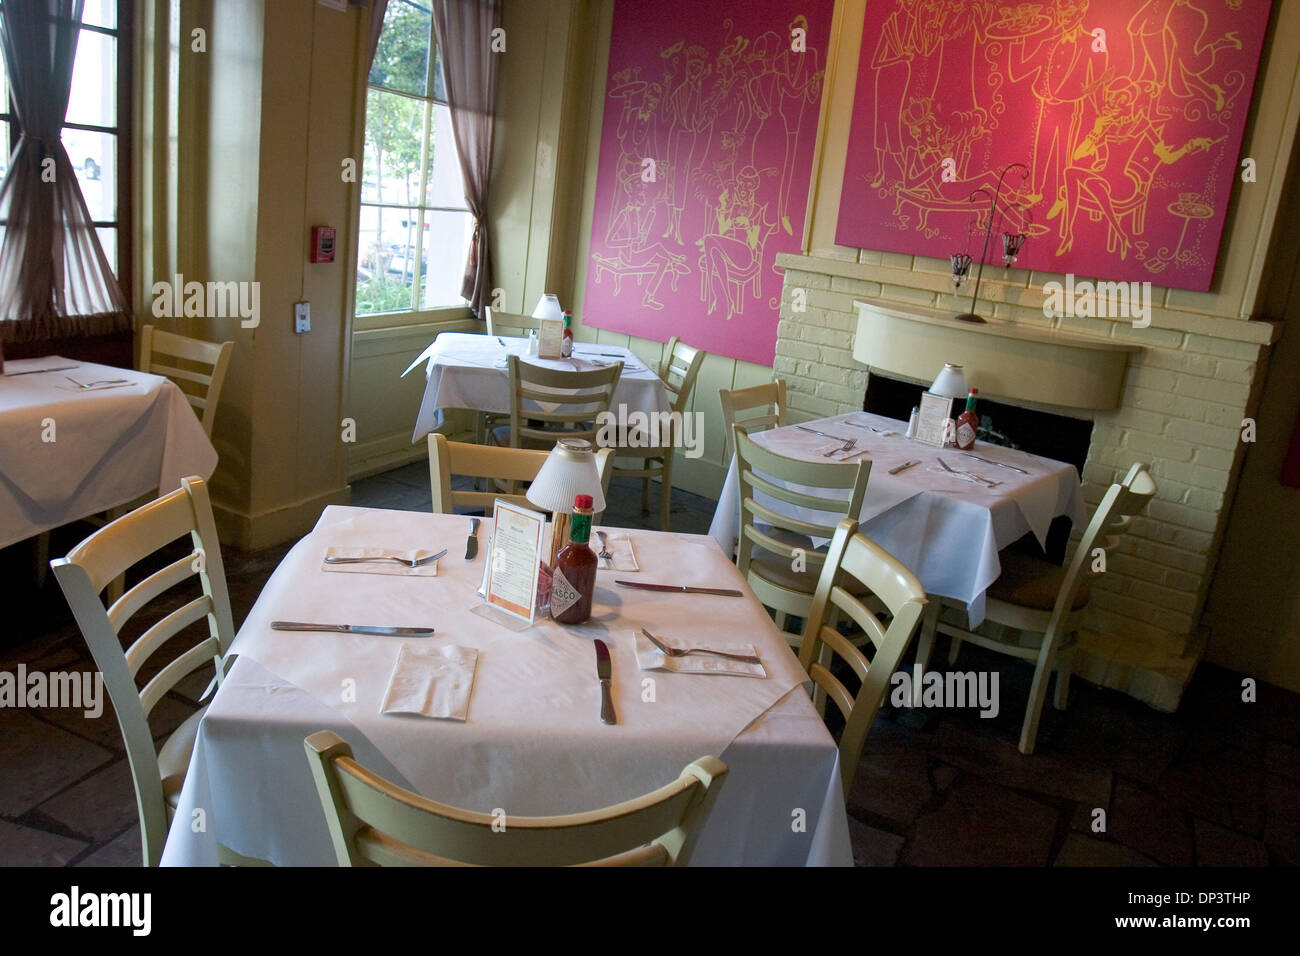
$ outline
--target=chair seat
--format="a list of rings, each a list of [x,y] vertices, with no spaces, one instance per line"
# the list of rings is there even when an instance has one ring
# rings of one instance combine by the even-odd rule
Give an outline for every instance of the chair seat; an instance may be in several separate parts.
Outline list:
[[[1039,557],[1017,551],[1005,551],[999,555],[1002,567],[1000,577],[988,588],[987,597],[1007,603],[1036,610],[1051,611],[1055,605],[1064,577],[1065,569]],[[1086,606],[1090,599],[1090,581],[1082,575],[1071,609],[1078,610]]]
[[[176,809],[179,797],[191,759],[200,721],[208,708],[205,705],[184,721],[168,738],[158,752],[158,763],[164,796],[168,806],[169,815]]]
[[[749,567],[763,578],[781,587],[811,594],[815,592],[822,568],[811,564],[804,571],[796,571],[791,568],[792,561],[771,553],[756,549]],[[791,548],[802,548],[807,552],[823,555],[827,554],[828,547],[814,548],[810,538],[787,530],[763,526],[756,529]],[[855,579],[850,578],[850,593],[857,597],[871,592]]]

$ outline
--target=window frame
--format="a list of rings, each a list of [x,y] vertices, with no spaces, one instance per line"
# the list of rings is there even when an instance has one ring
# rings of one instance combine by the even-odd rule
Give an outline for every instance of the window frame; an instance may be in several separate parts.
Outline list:
[[[59,130],[71,129],[108,134],[115,137],[116,167],[116,218],[112,220],[91,220],[96,228],[112,228],[116,230],[116,263],[109,263],[115,278],[132,311],[134,307],[131,277],[133,273],[133,139],[134,0],[116,0],[116,27],[111,28],[82,23],[79,30],[112,37],[116,44],[116,122],[112,126],[64,122]],[[8,124],[9,141],[7,145],[8,155],[12,156],[20,137],[16,115],[6,81],[4,98],[0,105],[0,121]]]
[[[370,83],[368,66],[363,62],[358,63],[361,162],[356,186],[357,212],[356,240],[353,244],[352,280],[349,284],[351,310],[356,330],[387,328],[404,325],[417,325],[472,318],[468,302],[424,307],[421,303],[420,281],[424,274],[425,226],[427,214],[445,212],[472,214],[467,204],[460,206],[433,205],[426,202],[431,169],[430,158],[435,106],[450,107],[444,96],[439,96],[436,89],[442,84],[436,80],[434,72],[439,66],[436,38],[431,19],[429,29],[429,62],[426,86],[427,96]],[[372,90],[422,103],[422,137],[420,148],[418,202],[410,205],[364,199],[364,184],[367,177],[366,154],[366,115]],[[410,307],[382,312],[360,312],[357,308],[357,273],[362,255],[361,224],[363,210],[367,208],[418,213],[419,221],[415,237],[413,257],[419,271],[412,281]],[[407,0],[394,0],[418,8],[420,4]],[[467,247],[462,252],[462,257],[468,253]]]

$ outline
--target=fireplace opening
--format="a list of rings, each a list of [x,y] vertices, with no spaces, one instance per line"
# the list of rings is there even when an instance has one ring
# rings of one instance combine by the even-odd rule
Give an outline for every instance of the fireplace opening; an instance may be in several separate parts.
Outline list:
[[[1014,448],[1074,465],[1080,475],[1089,449],[1093,424],[1090,420],[1030,409],[981,397],[976,408],[980,418],[979,440]],[[865,411],[906,422],[913,408],[919,406],[921,393],[929,386],[892,378],[873,372],[869,376],[863,407]],[[1072,524],[1068,518],[1058,517],[1053,522],[1048,534],[1046,552],[1049,559],[1063,565]],[[1011,547],[1040,554],[1036,539],[1030,533]],[[961,400],[954,400],[954,412],[965,406]]]

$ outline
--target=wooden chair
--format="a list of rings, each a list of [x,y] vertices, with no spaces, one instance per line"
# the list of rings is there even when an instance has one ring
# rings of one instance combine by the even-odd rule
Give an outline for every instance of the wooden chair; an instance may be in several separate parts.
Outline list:
[[[743,424],[749,434],[770,427],[780,427],[785,425],[787,412],[786,383],[784,379],[778,379],[771,383],[739,389],[719,389],[719,395],[725,426],[726,461],[732,453],[732,429],[735,424]],[[756,414],[746,414],[756,409],[762,409]]]
[[[508,313],[485,306],[484,310],[487,332],[489,336],[517,335],[521,333],[526,337],[529,331],[540,331],[542,320],[527,315]]]
[[[939,621],[939,601],[929,609],[919,642],[916,663],[916,681],[923,677],[937,630],[953,638],[949,661],[954,663],[963,641],[1033,662],[1035,669],[1018,748],[1025,755],[1033,752],[1048,683],[1054,670],[1058,673],[1054,703],[1057,710],[1066,708],[1077,630],[1089,601],[1096,548],[1112,553],[1136,516],[1158,490],[1146,464],[1134,463],[1122,482],[1112,484],[1096,509],[1069,563],[1063,568],[1041,558],[1010,551],[1002,552],[1002,574],[987,591],[985,620],[977,633]],[[991,632],[1009,627],[1017,632],[1014,640]]]
[[[51,565],[107,687],[125,743],[137,798],[145,866],[158,865],[205,706],[185,721],[156,752],[147,717],[154,706],[178,681],[204,666],[215,665],[216,683],[220,682],[234,629],[219,545],[206,485],[201,478],[183,478],[182,487],[104,526]],[[119,635],[126,621],[156,596],[196,575],[204,592],[144,631],[124,652]],[[125,569],[188,533],[194,547],[190,552],[140,581],[106,609],[99,593]],[[206,618],[208,635],[168,663],[140,690],[134,679],[148,658],[184,628]]]
[[[139,370],[165,376],[178,385],[195,411],[206,433],[211,437],[215,415],[235,342],[211,343],[156,329],[150,324],[141,327]],[[178,359],[187,364],[209,367],[206,371],[180,367],[174,362]]]
[[[526,482],[534,479],[549,455],[550,451],[493,447],[448,441],[443,434],[429,433],[428,446],[433,513],[453,514],[458,506],[480,510],[490,518],[494,511],[494,500],[501,498],[525,507],[536,508],[524,495],[490,490],[452,491],[451,476],[458,475],[487,478],[488,482]],[[607,494],[611,473],[612,450],[598,449],[595,455],[603,489]]]
[[[677,780],[649,794],[604,809],[562,816],[500,818],[492,814],[467,811],[441,804],[394,785],[355,762],[349,745],[331,731],[321,731],[305,739],[305,746],[340,866],[431,866],[454,865],[523,866],[591,865],[640,866],[686,865],[728,770],[715,756],[703,757],[686,766]]]
[[[860,532],[855,518],[844,518],[835,530],[805,625],[799,655],[800,663],[821,693],[833,700],[846,721],[839,743],[842,786],[847,798],[868,733],[890,682],[919,625],[927,602],[925,591],[910,570]],[[862,629],[874,650],[870,659],[834,626],[836,618],[848,617]],[[851,694],[830,668],[832,656],[837,654],[854,671],[860,683],[856,694]],[[888,627],[854,592],[865,589],[877,599],[889,616]]]
[[[782,457],[754,443],[743,425],[733,425],[739,482],[740,518],[738,568],[762,603],[776,612],[776,621],[793,647],[799,645],[800,636],[786,631],[787,615],[808,616],[827,553],[813,548],[812,537],[833,538],[839,519],[860,515],[871,466],[870,460],[861,458],[854,462],[812,462]],[[755,498],[758,491],[786,504],[835,515],[834,523],[799,519],[769,508]],[[823,496],[792,489],[787,484],[842,493]],[[804,567],[795,568],[796,549],[800,551]]]
[[[628,436],[619,431],[616,458],[636,458],[641,460],[640,467],[624,468],[616,464],[614,472],[617,476],[642,479],[642,512],[648,511],[651,478],[658,477],[661,483],[661,531],[670,531],[672,472],[676,446],[680,443],[679,424],[687,411],[697,376],[707,353],[684,343],[674,336],[669,343],[657,373],[664,383],[670,395],[670,415],[666,423],[652,417],[652,425],[657,437],[657,444],[649,447],[633,447],[628,444]]]
[[[623,368],[622,361],[607,367],[583,371],[559,370],[522,361],[516,354],[509,357],[511,408],[510,424],[493,429],[491,433],[494,444],[504,447],[539,449],[549,451],[560,437],[588,439],[595,447],[599,416],[608,410]]]

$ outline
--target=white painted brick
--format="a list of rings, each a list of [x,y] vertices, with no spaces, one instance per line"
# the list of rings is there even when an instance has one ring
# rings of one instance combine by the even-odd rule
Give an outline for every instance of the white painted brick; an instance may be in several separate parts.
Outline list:
[[[1161,458],[1177,462],[1191,462],[1196,447],[1185,441],[1170,439],[1139,432],[1125,432],[1124,447],[1133,461],[1140,460],[1149,463],[1154,460]]]
[[[1217,358],[1215,362],[1215,378],[1221,381],[1249,385],[1254,381],[1255,373],[1257,366],[1255,362],[1237,360],[1225,358]]]
[[[1174,389],[1175,393],[1203,400],[1241,408],[1245,406],[1249,395],[1249,386],[1237,383],[1216,381],[1195,376],[1178,376]]]
[[[784,279],[784,285],[787,289],[797,287],[810,290],[815,289],[825,290],[832,287],[831,277],[825,274],[800,270],[787,270]]]
[[[835,292],[845,293],[858,298],[875,298],[881,295],[881,286],[878,282],[834,276],[830,278],[829,288]]]
[[[813,362],[820,362],[821,355],[819,350],[815,345],[793,339],[781,339],[777,345],[777,354],[790,358],[807,360]]]
[[[1226,471],[1232,468],[1239,447],[1235,447],[1231,450],[1226,450],[1208,447],[1201,447],[1195,450],[1194,459],[1196,464],[1209,468]]]
[[[845,293],[820,290],[810,290],[807,299],[809,306],[856,315],[853,305],[854,296]]]
[[[851,350],[853,338],[849,333],[833,329],[820,329],[815,327],[805,326],[800,329],[799,337],[806,342],[824,346],[830,346],[838,349]]]
[[[816,388],[816,393],[818,397],[855,407],[862,401],[862,393],[855,393],[853,389],[840,385],[819,381]]]
[[[824,417],[838,413],[838,407],[835,403],[798,392],[791,392],[790,401],[792,409],[808,412],[817,417]]]
[[[1135,556],[1158,563],[1170,568],[1187,572],[1192,575],[1199,575],[1205,571],[1208,566],[1208,555],[1186,551],[1129,536],[1129,540],[1133,543]]]
[[[913,257],[907,254],[888,252],[882,252],[879,263],[887,267],[909,269],[913,268]]]
[[[1187,442],[1199,446],[1204,446],[1226,450],[1233,450],[1240,440],[1240,433],[1235,429],[1224,428],[1206,423],[1199,423],[1176,420],[1169,420],[1165,430],[1166,437]]]
[[[1211,491],[1223,491],[1228,487],[1229,473],[1192,464],[1171,462],[1159,460],[1152,464],[1152,471],[1158,481],[1166,478],[1191,486]]]
[[[1212,512],[1217,516],[1218,512],[1222,510],[1225,496],[1221,493],[1197,488],[1190,488],[1185,498],[1185,502],[1189,507],[1208,512]]]
[[[1151,368],[1161,368],[1190,374],[1206,378],[1214,378],[1217,361],[1215,357],[1200,353],[1170,349],[1151,349],[1141,354],[1141,366]]]
[[[1137,328],[1131,323],[1115,323],[1112,332],[1112,337],[1118,340],[1144,346],[1150,350],[1178,349],[1182,347],[1184,340],[1184,333],[1180,331],[1153,327]]]
[[[1190,613],[1194,610],[1197,603],[1197,595],[1179,592],[1144,581],[1134,581],[1129,593],[1136,600],[1143,601],[1155,606]]]
[[[1089,336],[1110,338],[1115,323],[1107,320],[1083,317],[1061,316],[1057,322],[1057,327],[1063,331],[1067,331]]]
[[[1169,524],[1202,532],[1211,536],[1217,527],[1217,514],[1192,510],[1179,504],[1154,499],[1147,505],[1147,512],[1152,518]]]
[[[1114,416],[1114,422],[1119,426],[1133,430],[1155,435],[1163,433],[1171,419],[1165,414],[1150,412],[1135,408],[1124,407],[1118,410]]]
[[[1193,334],[1188,334],[1185,348],[1189,351],[1195,351],[1228,358],[1254,362],[1258,360],[1261,346],[1254,343],[1228,340]]]
[[[882,284],[881,297],[887,299],[895,301],[932,307],[936,307],[936,293],[910,287],[891,284]]]
[[[1174,372],[1167,370],[1150,367],[1140,364],[1131,364],[1127,374],[1126,381],[1129,385],[1152,390],[1169,392],[1173,390],[1178,379],[1178,375]]]

